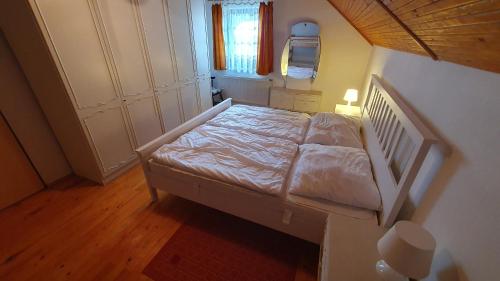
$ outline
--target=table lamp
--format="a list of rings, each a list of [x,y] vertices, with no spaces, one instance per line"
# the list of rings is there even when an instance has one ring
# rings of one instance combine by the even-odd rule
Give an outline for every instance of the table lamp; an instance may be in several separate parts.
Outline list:
[[[348,102],[348,106],[352,106],[351,105],[352,102],[356,102],[358,99],[358,90],[354,89],[348,89],[346,92],[345,97],[344,95],[344,100]]]
[[[399,221],[378,241],[377,246],[381,258],[376,265],[376,270],[383,280],[390,281],[407,281],[407,278],[420,279],[426,277],[429,273],[436,244],[432,235],[426,230],[420,226],[410,221]]]

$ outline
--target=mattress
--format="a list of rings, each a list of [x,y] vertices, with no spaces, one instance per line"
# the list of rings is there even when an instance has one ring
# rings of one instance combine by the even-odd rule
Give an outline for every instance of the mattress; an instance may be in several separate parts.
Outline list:
[[[309,125],[310,117],[308,114],[276,109],[261,107],[241,105],[234,105],[207,122],[207,124],[215,126],[247,131],[253,133],[271,137],[281,138],[292,141],[298,144],[302,143]]]
[[[371,220],[377,221],[377,217],[375,211],[350,206],[342,204],[319,199],[314,199],[288,193],[286,199],[290,202],[295,203],[295,204],[312,208],[326,212],[350,217],[358,219]]]
[[[298,145],[290,140],[265,136],[245,131],[204,124],[183,135],[173,142],[162,146],[151,156],[154,162],[225,182],[237,185],[268,194],[279,195],[283,188],[289,170],[298,149]]]

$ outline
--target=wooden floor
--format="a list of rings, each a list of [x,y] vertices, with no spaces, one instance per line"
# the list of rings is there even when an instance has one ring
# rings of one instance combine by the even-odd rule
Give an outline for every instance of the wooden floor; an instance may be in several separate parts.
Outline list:
[[[141,168],[138,166],[104,187],[84,181],[74,179],[61,183],[59,187],[44,190],[7,209],[0,211],[0,280],[126,280],[151,280],[140,273],[143,269],[186,219],[202,207],[194,203],[161,193],[159,202],[151,205]],[[317,261],[313,253],[305,253],[296,275],[296,281],[316,280],[315,268]]]

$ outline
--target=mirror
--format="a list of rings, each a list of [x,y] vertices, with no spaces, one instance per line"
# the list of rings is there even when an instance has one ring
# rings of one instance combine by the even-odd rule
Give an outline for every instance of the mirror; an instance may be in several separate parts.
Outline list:
[[[281,61],[281,70],[282,74],[285,78],[290,77],[296,79],[315,79],[317,75],[321,48],[320,44],[319,27],[316,23],[310,22],[299,22],[292,26],[290,35],[284,46]]]

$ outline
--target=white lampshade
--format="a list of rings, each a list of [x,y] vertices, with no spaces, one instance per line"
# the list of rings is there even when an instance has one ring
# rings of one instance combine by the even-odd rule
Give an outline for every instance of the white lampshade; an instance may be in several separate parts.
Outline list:
[[[421,279],[425,277],[429,274],[436,243],[432,235],[426,230],[417,224],[407,221],[398,221],[378,242],[377,247],[382,258],[392,269],[405,276],[416,279]]]
[[[348,89],[346,92],[345,97],[344,95],[344,100],[350,102],[356,102],[358,99],[358,90],[354,89]]]

